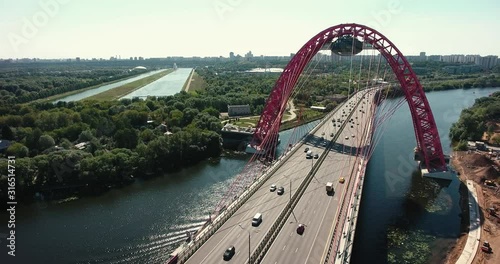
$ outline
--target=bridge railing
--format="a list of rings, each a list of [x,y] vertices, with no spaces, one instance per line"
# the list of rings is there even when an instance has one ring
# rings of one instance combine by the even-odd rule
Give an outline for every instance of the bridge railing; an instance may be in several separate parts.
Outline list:
[[[348,192],[344,193],[344,197],[350,197],[347,204],[352,206],[346,206],[346,199],[342,199],[339,211],[339,215],[337,217],[334,228],[330,234],[331,237],[326,256],[323,262],[326,263],[335,262],[337,258],[344,257],[341,262],[347,261],[346,257],[350,257],[346,253],[351,250],[353,236],[353,232],[351,232],[351,228],[355,228],[356,218],[352,215],[356,215],[359,208],[359,203],[362,187],[364,174],[367,160],[363,152],[358,166],[353,167],[353,170],[358,167],[352,187],[348,187]],[[373,115],[365,133],[364,145],[371,144],[371,138],[373,131]],[[352,242],[346,246],[342,252],[339,249],[342,239],[347,239],[347,242]],[[340,233],[338,228],[341,227],[340,231],[347,230],[347,231]],[[351,194],[356,190],[355,196]],[[354,205],[356,200],[358,200],[358,204]],[[358,158],[356,158],[356,164],[358,164]],[[348,224],[346,227],[346,219]]]
[[[344,226],[344,232],[341,234],[343,235],[338,243],[337,252],[340,252],[339,256],[335,259],[342,263],[348,263],[350,258],[354,241],[354,237],[356,229],[357,218],[359,211],[359,209],[363,186],[367,163],[369,159],[369,155],[367,159],[365,155],[361,161],[365,163],[360,163],[359,168],[357,180],[355,186],[355,195],[351,196],[349,211],[348,209],[347,215],[350,219],[349,224]],[[371,136],[374,132],[374,128],[373,123],[374,119],[372,118],[368,128],[369,133],[366,136],[365,141],[371,144]],[[339,248],[343,241],[343,248]]]

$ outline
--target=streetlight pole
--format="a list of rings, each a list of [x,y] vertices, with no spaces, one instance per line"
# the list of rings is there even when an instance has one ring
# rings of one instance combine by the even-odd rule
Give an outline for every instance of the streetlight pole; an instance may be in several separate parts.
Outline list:
[[[248,263],[251,264],[251,259],[250,261],[251,255],[251,251],[250,236],[250,231],[242,227],[241,224],[238,224],[239,227],[244,230],[248,232]]]

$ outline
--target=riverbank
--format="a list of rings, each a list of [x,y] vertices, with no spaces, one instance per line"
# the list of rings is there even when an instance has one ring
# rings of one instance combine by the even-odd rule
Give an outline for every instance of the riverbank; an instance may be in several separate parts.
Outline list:
[[[479,249],[476,253],[473,263],[500,263],[500,253],[496,253],[500,248],[500,217],[492,215],[488,212],[489,208],[495,208],[498,215],[500,212],[500,187],[488,187],[485,183],[486,180],[499,181],[500,174],[497,168],[500,166],[500,161],[496,159],[492,159],[488,153],[482,152],[458,151],[454,153],[451,161],[453,166],[458,173],[462,182],[469,180],[473,181],[476,186],[478,203],[480,208],[481,232],[481,237],[480,246],[485,241],[489,242],[494,252],[488,253],[483,252]],[[462,184],[460,190],[462,214],[461,229],[461,233],[454,247],[448,253],[446,263],[455,263],[461,255],[467,241],[469,217],[468,200],[468,193],[466,187]]]

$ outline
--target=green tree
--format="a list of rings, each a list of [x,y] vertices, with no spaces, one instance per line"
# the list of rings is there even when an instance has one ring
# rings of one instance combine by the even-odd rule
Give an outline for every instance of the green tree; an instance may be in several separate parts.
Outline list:
[[[55,141],[54,140],[50,135],[45,134],[41,136],[40,137],[38,141],[38,145],[40,150],[45,150],[54,146],[55,145]]]
[[[137,146],[138,142],[138,137],[137,133],[134,129],[130,129],[126,128],[127,129],[118,130],[115,135],[114,138],[116,142],[117,147],[122,148],[134,149]]]
[[[87,142],[91,141],[94,137],[91,131],[90,130],[86,130],[81,132],[78,138],[78,142]]]
[[[22,158],[27,157],[29,153],[29,149],[21,143],[16,142],[11,145],[10,145],[6,151],[6,154],[20,158]]]
[[[170,112],[170,118],[168,124],[169,122],[170,127],[175,126],[180,127],[182,123],[183,117],[183,113],[179,110],[176,109]]]
[[[1,138],[7,140],[14,140],[15,136],[13,131],[12,130],[9,126],[6,125],[2,127],[1,132]]]

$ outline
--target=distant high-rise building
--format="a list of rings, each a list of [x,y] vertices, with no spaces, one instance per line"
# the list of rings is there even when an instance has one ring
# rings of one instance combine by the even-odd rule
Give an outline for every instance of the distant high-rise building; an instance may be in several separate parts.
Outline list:
[[[76,62],[80,62],[80,57],[76,57]]]
[[[245,54],[245,58],[253,58],[253,55],[251,51],[249,51],[249,52]]]
[[[141,61],[145,59],[143,57],[139,57],[140,62]]]
[[[430,61],[441,61],[441,55],[431,55],[427,57],[427,60]]]
[[[463,62],[468,63],[476,63],[476,62],[480,57],[480,55],[466,55],[465,57],[465,61]]]
[[[498,57],[499,56],[488,55],[490,56],[480,57],[477,61],[476,59],[476,64],[480,65],[483,69],[490,69],[497,65]]]
[[[236,58],[235,57],[234,52],[230,52],[229,54],[229,58],[232,59]]]
[[[422,61],[426,61],[427,57],[426,56],[426,52],[420,52],[420,60]]]
[[[134,60],[137,61],[139,59],[136,57],[134,57]]]
[[[130,60],[133,60],[135,58],[131,57],[130,56]]]

